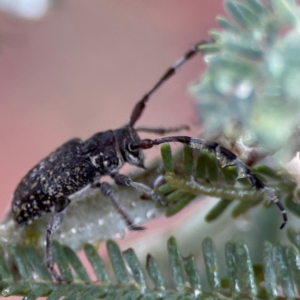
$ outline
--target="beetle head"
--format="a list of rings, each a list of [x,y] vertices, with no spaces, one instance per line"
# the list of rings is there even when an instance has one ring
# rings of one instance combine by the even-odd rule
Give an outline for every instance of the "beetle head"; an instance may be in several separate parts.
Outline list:
[[[131,148],[130,144],[136,144],[140,139],[134,128],[129,125],[128,125],[114,131],[119,147],[119,149],[125,161],[132,165],[139,166],[137,167],[145,168],[144,165],[144,155],[141,149],[136,149]]]

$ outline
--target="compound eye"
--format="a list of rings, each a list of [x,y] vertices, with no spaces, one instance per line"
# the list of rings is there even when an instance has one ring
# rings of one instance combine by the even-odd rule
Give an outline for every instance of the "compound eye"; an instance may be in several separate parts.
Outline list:
[[[132,154],[134,155],[138,155],[139,151],[139,149],[137,145],[138,144],[133,143],[135,142],[129,141],[128,141],[126,145],[126,150]]]

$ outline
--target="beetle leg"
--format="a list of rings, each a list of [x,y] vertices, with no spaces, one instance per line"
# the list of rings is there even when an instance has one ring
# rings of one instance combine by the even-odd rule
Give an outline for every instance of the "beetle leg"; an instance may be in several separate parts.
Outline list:
[[[130,218],[126,213],[120,206],[114,194],[113,190],[112,185],[106,182],[102,182],[100,187],[102,194],[109,197],[113,205],[117,211],[121,216],[125,222],[131,230],[144,230],[145,228],[141,226],[134,225],[133,221]]]
[[[187,125],[178,125],[180,126],[168,127],[140,127],[134,129],[137,131],[142,132],[155,133],[153,134],[163,135],[168,133],[177,132],[183,130],[188,130],[191,128]]]
[[[67,197],[63,199],[65,207],[60,211],[56,213],[52,216],[48,222],[47,226],[46,243],[46,259],[47,267],[50,273],[54,279],[58,282],[64,281],[63,279],[57,272],[54,268],[54,264],[52,250],[51,236],[60,226],[61,222],[62,222],[64,217],[70,201]]]
[[[130,186],[142,193],[146,194],[147,195],[155,202],[157,202],[163,205],[165,205],[165,203],[162,199],[161,196],[156,193],[155,192],[155,191],[146,185],[143,184],[138,182],[133,181],[132,179],[125,175],[121,174],[114,174],[113,177],[116,184],[122,186]]]

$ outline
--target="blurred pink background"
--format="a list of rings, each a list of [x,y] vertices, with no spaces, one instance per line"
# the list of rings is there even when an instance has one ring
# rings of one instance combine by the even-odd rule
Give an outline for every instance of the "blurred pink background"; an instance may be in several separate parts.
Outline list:
[[[1,138],[0,173],[1,217],[11,202],[13,191],[21,178],[32,166],[62,143],[73,137],[87,138],[96,132],[118,127],[126,122],[134,105],[166,69],[171,64],[196,42],[207,37],[208,29],[216,26],[215,17],[222,10],[221,1],[211,5],[211,1],[188,0],[188,2],[167,0],[161,1],[63,1],[52,9],[44,18],[38,21],[25,21],[1,15],[0,26],[2,33],[0,60],[0,134]],[[138,125],[162,125],[169,126],[185,123],[192,125],[197,118],[193,115],[193,99],[187,95],[187,87],[200,74],[199,69],[204,66],[200,54],[196,62],[189,64],[152,98]]]
[[[27,21],[10,17],[4,14],[0,14],[0,95],[0,132],[1,140],[0,171],[1,219],[9,207],[14,189],[23,175],[36,163],[59,145],[73,137],[87,138],[96,132],[118,127],[126,122],[134,105],[166,69],[196,42],[208,37],[208,30],[216,27],[215,16],[223,12],[222,1],[199,0],[179,1],[170,0],[158,1],[134,1],[126,0],[118,1],[75,0],[71,1],[61,1],[54,6],[43,19],[35,21]],[[188,65],[152,98],[138,125],[160,125],[169,126],[181,124],[193,125],[196,120],[193,110],[193,100],[187,93],[187,88],[192,81],[199,76],[204,64],[200,54],[194,62]]]

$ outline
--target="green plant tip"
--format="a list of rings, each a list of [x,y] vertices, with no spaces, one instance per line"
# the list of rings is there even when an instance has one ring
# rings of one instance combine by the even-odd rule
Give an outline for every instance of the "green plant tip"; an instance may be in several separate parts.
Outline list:
[[[161,155],[164,168],[167,173],[173,173],[174,171],[173,159],[172,154],[171,148],[169,144],[163,144],[161,147]]]

